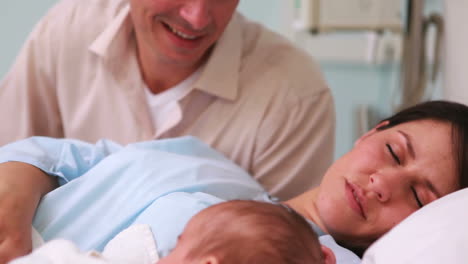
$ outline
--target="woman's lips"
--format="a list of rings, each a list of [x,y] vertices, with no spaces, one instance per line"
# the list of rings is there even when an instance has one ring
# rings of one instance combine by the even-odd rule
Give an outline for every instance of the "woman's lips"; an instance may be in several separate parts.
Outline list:
[[[349,181],[345,180],[345,191],[346,197],[352,210],[354,211],[365,219],[368,219],[364,210],[365,206],[365,200],[362,189],[358,186],[348,182]]]

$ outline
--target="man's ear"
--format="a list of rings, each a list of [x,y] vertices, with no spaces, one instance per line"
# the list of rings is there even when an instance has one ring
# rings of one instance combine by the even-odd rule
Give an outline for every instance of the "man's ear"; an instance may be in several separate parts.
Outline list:
[[[324,259],[324,264],[336,264],[336,258],[332,250],[329,248],[325,246],[321,245],[321,248]]]
[[[390,123],[388,120],[380,123],[373,128],[369,131],[367,132],[363,135],[357,140],[356,141],[354,145],[355,145],[359,144],[362,140],[377,132],[378,129],[382,127],[386,126]]]
[[[203,257],[201,261],[198,263],[203,264],[220,264],[219,259],[212,255],[208,255],[210,256]]]

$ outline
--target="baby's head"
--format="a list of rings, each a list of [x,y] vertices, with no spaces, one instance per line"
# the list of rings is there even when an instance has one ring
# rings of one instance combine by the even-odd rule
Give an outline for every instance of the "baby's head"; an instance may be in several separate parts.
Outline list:
[[[189,221],[179,239],[175,249],[167,256],[161,259],[157,264],[239,264],[258,263],[281,264],[318,264],[325,263],[323,254],[317,236],[303,217],[286,207],[262,202],[237,200],[222,203],[212,206],[200,212]],[[327,263],[334,263],[334,257],[327,254]]]

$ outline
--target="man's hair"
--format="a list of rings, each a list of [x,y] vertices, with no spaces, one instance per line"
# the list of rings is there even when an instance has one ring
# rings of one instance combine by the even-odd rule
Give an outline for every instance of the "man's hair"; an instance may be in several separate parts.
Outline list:
[[[186,256],[190,259],[200,259],[210,255],[215,256],[223,264],[231,263],[236,264],[260,263],[271,264],[315,264],[323,263],[322,251],[317,236],[305,219],[300,215],[288,207],[264,202],[236,200],[217,204],[202,211],[194,217],[196,221],[203,218],[194,225],[199,235]]]

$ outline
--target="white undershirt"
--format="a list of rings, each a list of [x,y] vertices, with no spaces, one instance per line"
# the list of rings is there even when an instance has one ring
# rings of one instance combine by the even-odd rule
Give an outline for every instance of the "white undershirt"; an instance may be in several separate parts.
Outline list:
[[[203,67],[199,67],[197,70],[184,80],[176,85],[158,94],[153,94],[148,87],[145,87],[145,91],[146,99],[150,109],[154,127],[156,131],[156,137],[174,127],[181,119],[181,110],[178,102],[193,90],[193,85],[199,77]]]

